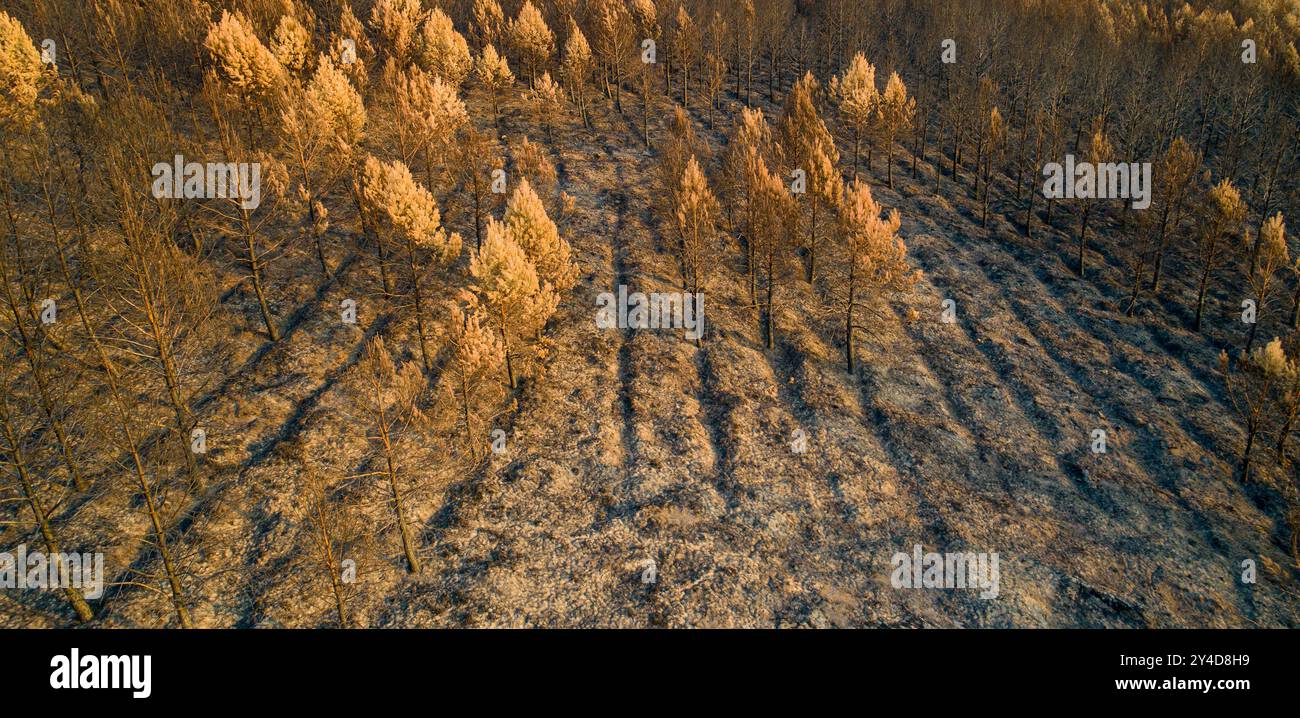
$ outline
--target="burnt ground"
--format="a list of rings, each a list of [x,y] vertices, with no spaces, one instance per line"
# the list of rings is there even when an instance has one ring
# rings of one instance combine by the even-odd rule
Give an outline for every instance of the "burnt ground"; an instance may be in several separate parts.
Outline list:
[[[777,348],[765,351],[758,316],[746,299],[743,250],[732,238],[721,244],[706,291],[709,336],[699,349],[679,331],[599,330],[594,323],[596,295],[625,283],[634,291],[674,291],[678,282],[658,187],[656,157],[642,151],[637,101],[627,97],[625,117],[597,97],[590,131],[568,117],[548,143],[576,209],[563,225],[583,274],[547,330],[556,354],[495,425],[508,431],[507,451],[473,467],[447,461],[451,439],[405,445],[423,571],[407,576],[380,482],[354,482],[349,509],[374,529],[352,606],[358,626],[1203,627],[1296,626],[1299,606],[1281,486],[1291,475],[1268,465],[1248,484],[1233,471],[1243,437],[1217,371],[1219,348],[1241,346],[1228,293],[1215,294],[1206,334],[1190,333],[1189,287],[1176,257],[1163,296],[1125,319],[1127,249],[1113,217],[1098,224],[1084,281],[1073,274],[1075,215],[1058,206],[1056,229],[1025,237],[1011,181],[1000,177],[987,230],[968,186],[943,177],[937,196],[929,162],[912,179],[909,154],[898,149],[894,189],[885,188],[882,152],[866,175],[880,203],[903,213],[902,236],[924,278],[914,293],[887,299],[859,346],[860,369],[846,374],[830,291],[804,282],[798,269],[780,289]],[[379,296],[378,274],[341,219],[330,232],[337,279],[321,281],[309,253],[287,257],[272,270],[273,308],[288,330],[273,348],[259,334],[252,295],[233,270],[222,273],[226,352],[195,406],[211,437],[206,491],[176,507],[175,551],[183,562],[195,621],[207,627],[322,626],[334,621],[328,587],[300,561],[308,542],[299,494],[300,451],[330,457],[331,465],[356,466],[365,444],[342,383],[369,336],[381,335],[409,359],[418,356],[412,323]],[[984,601],[972,590],[897,590],[890,585],[891,556],[918,543],[930,551],[998,552],[1001,595]],[[119,577],[153,562],[128,490],[63,510],[69,545],[99,545],[110,535],[109,570]],[[165,595],[123,586],[100,603],[104,626],[154,626],[173,622]],[[0,603],[7,625],[66,625],[70,618],[54,599]],[[509,102],[499,128],[544,138],[523,103]],[[695,112],[700,133],[720,151],[736,102],[728,97],[715,131]],[[362,307],[356,327],[337,322],[337,303],[352,296]],[[660,96],[651,136],[663,137],[668,108]],[[1258,584],[1239,580],[1245,558],[1260,564]],[[1096,428],[1107,431],[1107,453],[1089,450]],[[828,242],[821,270],[832,276],[840,267]],[[956,322],[941,322],[942,300],[955,300]],[[640,580],[648,559],[656,563],[655,583]],[[451,210],[450,221],[465,233],[465,213]],[[796,430],[805,433],[807,450],[793,451]]]

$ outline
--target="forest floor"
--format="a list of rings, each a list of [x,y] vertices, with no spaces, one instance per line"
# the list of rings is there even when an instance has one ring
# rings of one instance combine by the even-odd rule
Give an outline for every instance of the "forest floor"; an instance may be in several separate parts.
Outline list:
[[[923,160],[914,180],[909,153],[895,152],[894,190],[885,186],[882,151],[864,173],[881,205],[899,210],[911,262],[925,274],[915,292],[886,302],[860,343],[857,373],[846,373],[832,294],[794,272],[779,290],[777,347],[769,352],[745,287],[744,251],[733,242],[722,247],[705,291],[708,337],[698,349],[681,331],[605,330],[595,327],[595,297],[624,283],[632,291],[674,291],[679,287],[654,156],[642,150],[638,99],[625,95],[625,115],[597,97],[589,131],[568,117],[548,143],[576,209],[562,226],[582,274],[547,330],[557,349],[542,375],[524,384],[517,411],[500,419],[508,447],[469,471],[449,470],[438,445],[412,446],[412,513],[424,569],[406,574],[381,483],[361,484],[353,505],[377,530],[375,553],[355,588],[354,623],[367,626],[738,627],[1243,627],[1300,625],[1299,573],[1291,566],[1282,470],[1267,466],[1249,483],[1234,473],[1243,433],[1226,397],[1216,363],[1221,345],[1237,351],[1245,334],[1231,334],[1232,298],[1213,296],[1208,333],[1191,333],[1181,258],[1175,258],[1163,296],[1124,318],[1128,274],[1116,224],[1103,222],[1091,242],[1085,281],[1073,272],[1077,217],[1058,206],[1056,228],[1022,233],[1023,210],[1005,176],[996,184],[987,230],[964,172],[960,188]],[[210,388],[198,410],[211,438],[206,490],[186,511],[172,543],[193,584],[189,598],[196,623],[208,627],[330,626],[333,606],[327,585],[297,559],[308,549],[298,487],[301,452],[315,452],[343,465],[364,453],[340,379],[376,333],[413,358],[414,328],[378,297],[378,275],[339,223],[330,257],[341,264],[334,281],[319,280],[309,253],[286,258],[272,269],[273,309],[286,322],[285,338],[267,350],[251,295],[232,269],[222,301],[233,316],[220,371],[232,378]],[[925,551],[998,553],[999,596],[986,600],[975,590],[894,589],[892,556],[920,544]],[[124,492],[64,509],[68,545],[97,545],[94,537],[146,535]],[[110,591],[101,614],[104,626],[153,626],[170,619],[167,596],[128,587]],[[0,604],[5,625],[66,625],[55,595],[46,602]],[[692,109],[700,133],[720,154],[737,104],[729,94],[713,131],[702,108]],[[545,138],[522,102],[508,102],[498,127],[506,134]],[[153,555],[141,542],[115,542],[107,562],[119,570]],[[671,110],[661,94],[651,120],[651,138],[663,138]],[[338,302],[353,296],[362,308],[356,326],[337,322]],[[1247,558],[1260,565],[1256,584],[1240,580]],[[841,271],[828,242],[821,272]],[[1107,432],[1107,452],[1091,451],[1096,429]],[[956,322],[941,321],[944,299],[954,300]],[[757,102],[774,122],[780,108]],[[641,580],[653,560],[655,581]]]

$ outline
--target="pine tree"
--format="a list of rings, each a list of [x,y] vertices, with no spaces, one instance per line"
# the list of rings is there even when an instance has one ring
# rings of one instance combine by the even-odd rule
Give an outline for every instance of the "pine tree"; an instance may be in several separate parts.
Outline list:
[[[637,61],[634,56],[635,41],[633,23],[626,5],[620,0],[597,0],[594,25],[595,31],[593,36],[594,52],[604,70],[606,95],[610,95],[609,86],[612,78],[613,91],[612,96],[617,111],[622,112],[621,92],[628,63]]]
[[[405,68],[412,58],[416,47],[420,19],[423,12],[419,0],[376,0],[371,12],[369,22],[371,29],[383,40],[378,44],[387,52],[388,58],[397,71]]]
[[[204,44],[212,57],[215,68],[223,81],[242,95],[264,101],[270,98],[287,83],[285,68],[271,51],[257,37],[248,21],[239,12],[233,13],[223,10],[219,21],[210,26]]]
[[[698,302],[707,279],[710,263],[713,259],[712,245],[717,233],[718,201],[710,189],[698,162],[695,157],[691,156],[681,176],[677,196],[675,216],[680,245],[680,259],[683,288],[685,292],[693,294]],[[695,339],[697,346],[702,342],[702,337],[697,335]]]
[[[471,294],[469,305],[464,308],[452,306],[447,333],[452,350],[451,367],[454,374],[454,393],[458,395],[465,435],[466,448],[472,461],[478,460],[478,446],[480,442],[476,420],[480,398],[484,390],[483,377],[495,371],[502,358],[503,352],[500,340],[487,324],[484,311]]]
[[[571,248],[567,241],[561,237],[555,224],[549,217],[540,198],[532,188],[527,178],[522,178],[507,202],[503,222],[510,237],[524,252],[529,260],[535,267],[540,279],[558,292],[568,291],[576,284],[578,271],[571,258]]]
[[[474,0],[472,10],[473,28],[475,37],[480,48],[495,44],[500,42],[506,26],[504,13],[499,3],[495,0]]]
[[[389,231],[406,250],[408,275],[424,370],[432,372],[433,364],[425,318],[425,292],[423,279],[426,267],[425,252],[435,266],[444,266],[452,262],[461,252],[461,237],[455,233],[448,233],[441,225],[440,211],[432,195],[415,181],[407,167],[398,160],[386,163],[367,156],[364,172],[363,197],[374,213],[384,219]]]
[[[570,17],[568,35],[563,52],[562,67],[562,75],[578,108],[584,126],[589,126],[586,95],[589,77],[592,71],[592,53],[585,37],[576,22]]]
[[[875,68],[861,53],[857,53],[841,76],[833,78],[830,89],[840,112],[851,129],[853,140],[853,174],[857,178],[862,134],[875,114],[880,98],[875,81]]]
[[[910,127],[915,114],[916,106],[915,100],[908,97],[906,86],[895,71],[890,74],[884,92],[879,96],[877,108],[878,131],[885,145],[887,156],[887,184],[892,189],[892,162],[895,138],[901,133],[905,133]]]
[[[469,195],[471,203],[469,209],[474,221],[475,250],[481,249],[484,223],[495,207],[499,206],[501,194],[494,193],[491,188],[495,180],[494,172],[505,169],[501,148],[494,137],[471,126],[465,132],[456,150],[454,165],[461,191]]]
[[[756,302],[756,244],[753,233],[758,223],[757,216],[758,204],[749,180],[756,178],[750,172],[753,155],[769,163],[774,153],[771,129],[761,111],[742,108],[740,121],[735,127],[724,162],[724,175],[727,179],[731,201],[727,204],[730,218],[733,206],[743,208],[742,222],[748,278],[747,287],[751,302]],[[733,228],[738,223],[731,221]]]
[[[39,53],[21,22],[0,9],[0,130],[25,127],[36,118],[38,97],[47,80]]]
[[[839,227],[846,254],[845,276],[841,289],[843,296],[842,308],[845,331],[845,355],[847,372],[855,371],[855,333],[864,327],[859,323],[859,313],[872,311],[874,304],[888,291],[909,291],[919,279],[919,273],[912,271],[907,264],[907,249],[897,234],[902,222],[897,210],[891,210],[888,216],[882,216],[882,210],[874,200],[868,184],[856,179],[846,187],[839,214]]]
[[[538,73],[551,58],[555,50],[555,40],[553,34],[546,24],[541,13],[530,0],[525,0],[517,16],[510,24],[510,37],[512,45],[528,72],[530,88],[534,85],[538,77]]]
[[[681,105],[689,110],[689,94],[690,72],[696,60],[700,41],[700,34],[694,21],[683,5],[679,5],[675,16],[670,48],[673,62],[677,67],[681,78]]]
[[[293,15],[282,15],[272,37],[269,49],[281,65],[294,76],[299,78],[306,70],[312,53],[311,42],[311,35]]]
[[[456,135],[468,122],[468,113],[454,86],[440,77],[426,73],[413,65],[398,84],[396,96],[399,152],[403,161],[409,162],[419,153],[424,155],[425,182],[430,187],[438,186],[435,175],[456,139]]]
[[[833,218],[843,197],[843,185],[837,165],[839,157],[837,149],[818,138],[813,147],[808,159],[808,200],[809,210],[807,252],[808,257],[806,278],[809,283],[814,283],[816,276],[816,261],[819,242],[819,230],[826,221]],[[824,211],[819,214],[819,209]]]
[[[475,281],[473,288],[496,327],[501,340],[502,359],[506,372],[506,385],[512,390],[518,387],[517,365],[526,340],[540,335],[541,330],[558,305],[559,295],[549,284],[540,280],[536,270],[503,223],[492,220],[488,224],[482,248],[472,255],[470,272]]]
[[[540,78],[536,79],[528,96],[542,124],[548,139],[553,139],[553,124],[562,107],[563,99],[563,93],[559,85],[553,81],[549,72],[543,72]]]
[[[21,418],[11,406],[11,397],[17,394],[7,371],[0,371],[0,441],[6,458],[5,465],[10,468],[17,479],[22,501],[31,510],[34,522],[42,538],[50,561],[62,562],[61,547],[50,517],[49,508],[43,498],[37,472],[33,470],[28,448],[21,437],[25,433],[19,423]],[[64,585],[63,592],[81,623],[91,621],[94,617],[93,613],[80,590],[73,585]],[[67,576],[67,567],[59,565],[58,569],[63,576]],[[27,566],[18,566],[16,570],[27,571]]]
[[[1289,255],[1282,213],[1279,212],[1265,222],[1260,231],[1254,265],[1246,267],[1249,290],[1256,303],[1255,321],[1250,326],[1245,351],[1251,352],[1258,328],[1264,319],[1265,311],[1272,299],[1271,295],[1275,285],[1276,273],[1280,268],[1289,264]]]
[[[423,69],[436,76],[441,78],[453,87],[459,87],[465,80],[473,68],[473,60],[466,39],[455,29],[451,19],[440,8],[434,8],[427,15],[421,27],[418,39],[418,61]]]
[[[1160,207],[1160,218],[1151,288],[1154,295],[1158,292],[1168,238],[1177,232],[1182,217],[1184,203],[1189,195],[1200,161],[1183,137],[1176,137],[1157,164],[1154,183],[1155,195]]]
[[[796,208],[781,179],[777,174],[768,171],[766,163],[755,148],[749,147],[746,180],[750,219],[746,238],[754,246],[753,255],[761,259],[765,293],[763,327],[766,347],[770,350],[775,348],[776,340],[777,289],[785,280],[790,225]]]
[[[1201,214],[1200,227],[1196,235],[1196,248],[1200,265],[1200,277],[1198,285],[1197,304],[1195,319],[1195,331],[1201,331],[1204,305],[1210,278],[1225,262],[1229,251],[1234,248],[1229,243],[1231,236],[1241,229],[1247,211],[1238,191],[1225,179],[1207,191]]]
[[[419,408],[428,383],[419,368],[410,363],[397,367],[381,336],[376,336],[367,342],[362,358],[352,371],[354,378],[344,384],[356,396],[358,405],[363,407],[369,419],[373,458],[383,464],[377,473],[386,478],[408,572],[419,573],[421,566],[409,527],[408,511],[402,477],[403,463],[398,441],[407,431],[422,429],[427,420]]]
[[[1090,215],[1097,201],[1095,195],[1101,194],[1096,184],[1101,179],[1094,170],[1092,197],[1083,197],[1079,200],[1082,206],[1078,246],[1077,271],[1080,278],[1085,276],[1085,268],[1086,239]],[[1098,129],[1093,135],[1087,156],[1087,160],[1093,168],[1099,168],[1101,164],[1110,162],[1114,154],[1112,145],[1102,130]]]
[[[515,78],[504,56],[498,54],[492,44],[486,44],[475,66],[475,72],[479,83],[488,93],[492,104],[494,121],[498,118],[500,101],[506,90],[514,84]]]
[[[1228,398],[1244,424],[1246,435],[1239,469],[1241,481],[1249,480],[1253,449],[1257,437],[1267,421],[1272,401],[1279,387],[1287,385],[1299,368],[1287,358],[1279,340],[1275,338],[1265,346],[1256,349],[1251,352],[1243,352],[1235,367],[1231,365],[1226,351],[1220,351],[1220,370],[1223,375]]]
[[[366,112],[361,98],[343,72],[337,68],[328,56],[321,54],[316,70],[303,93],[301,101],[289,103],[282,113],[280,125],[283,151],[287,154],[292,165],[294,178],[298,183],[298,195],[305,210],[305,223],[313,242],[322,274],[327,277],[332,274],[323,248],[323,236],[329,224],[329,214],[324,202],[324,196],[343,174],[350,170],[355,149],[363,136]]]

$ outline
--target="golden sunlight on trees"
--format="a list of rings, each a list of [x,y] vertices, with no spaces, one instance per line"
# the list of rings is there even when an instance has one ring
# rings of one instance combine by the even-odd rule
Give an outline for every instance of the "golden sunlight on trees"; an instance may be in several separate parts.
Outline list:
[[[898,235],[901,219],[897,210],[891,210],[886,217],[875,201],[868,185],[855,179],[847,186],[839,214],[839,230],[846,257],[843,280],[840,286],[842,319],[845,332],[845,352],[846,368],[851,374],[855,368],[855,338],[858,332],[872,333],[872,329],[860,323],[864,316],[869,316],[884,293],[910,290],[920,276],[907,265],[906,248]]]

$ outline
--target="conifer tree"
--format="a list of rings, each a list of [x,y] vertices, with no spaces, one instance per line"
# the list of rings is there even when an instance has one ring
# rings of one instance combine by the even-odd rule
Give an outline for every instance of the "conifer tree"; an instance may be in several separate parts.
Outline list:
[[[509,66],[505,57],[499,54],[493,45],[489,43],[484,47],[475,67],[475,72],[479,83],[487,92],[491,100],[494,121],[498,118],[500,101],[506,90],[514,84],[515,78]]]
[[[399,152],[404,162],[411,162],[418,152],[424,156],[425,182],[430,187],[438,187],[435,174],[442,169],[443,163],[460,129],[468,123],[468,113],[454,86],[440,77],[423,72],[413,65],[403,76],[397,87],[396,112]]]
[[[525,0],[517,16],[510,24],[509,32],[512,45],[527,71],[530,88],[537,82],[539,72],[550,59],[555,50],[555,40],[541,13],[530,0]]]
[[[876,112],[880,99],[875,80],[875,67],[860,53],[856,53],[842,75],[832,79],[831,93],[841,114],[851,129],[853,140],[853,168],[854,178],[858,173],[860,147],[863,131],[869,127],[869,123]]]
[[[540,120],[548,139],[553,139],[553,124],[562,107],[563,99],[563,93],[560,87],[551,77],[550,72],[543,72],[540,78],[536,79],[528,95],[537,115]]]
[[[25,446],[23,434],[28,434],[20,424],[21,417],[11,405],[12,397],[16,397],[16,391],[8,371],[0,370],[0,447],[3,451],[6,459],[4,463],[16,478],[21,500],[32,512],[33,520],[46,548],[49,561],[56,562],[57,575],[66,576],[69,569],[63,563],[60,543],[51,519],[47,502],[43,499],[38,476],[31,463],[30,446]],[[82,592],[74,585],[64,584],[63,591],[70,605],[81,622],[92,621],[94,615]],[[27,566],[18,566],[16,570],[27,571]]]
[[[1239,468],[1240,478],[1244,481],[1249,479],[1254,445],[1269,416],[1271,404],[1278,388],[1287,384],[1290,376],[1297,372],[1297,366],[1288,360],[1282,348],[1280,340],[1275,338],[1265,346],[1256,349],[1251,352],[1243,352],[1235,366],[1230,362],[1226,351],[1220,351],[1220,367],[1230,401],[1242,421],[1246,435]]]
[[[435,8],[429,12],[421,26],[418,41],[418,60],[424,70],[442,79],[453,87],[458,88],[465,80],[473,68],[473,60],[466,39],[455,29],[451,19],[440,8]]]
[[[323,236],[329,224],[329,212],[324,203],[324,196],[343,174],[350,170],[355,149],[362,138],[367,115],[362,99],[345,75],[328,56],[321,54],[316,70],[303,93],[301,101],[289,103],[282,113],[280,125],[283,149],[291,163],[293,179],[298,182],[298,196],[305,209],[305,222],[313,243],[322,274],[328,277],[332,274],[323,248]]]
[[[370,28],[382,39],[379,45],[387,54],[388,59],[397,71],[404,69],[414,56],[423,11],[419,0],[377,0],[373,6],[369,20]]]
[[[898,235],[901,219],[896,209],[883,217],[881,207],[875,202],[868,184],[856,179],[846,187],[839,214],[839,227],[846,255],[845,277],[840,288],[843,298],[841,305],[845,330],[845,354],[847,371],[851,373],[855,370],[855,340],[857,332],[866,328],[859,323],[861,313],[871,311],[885,292],[911,290],[920,276],[908,267],[906,246]]]
[[[425,317],[426,293],[423,280],[426,269],[426,252],[435,266],[446,266],[460,254],[461,238],[457,233],[448,233],[441,225],[441,215],[432,195],[415,181],[407,167],[398,160],[383,163],[372,157],[367,157],[364,171],[363,196],[374,213],[382,218],[393,238],[405,248],[409,281],[424,370],[432,372],[433,366]]]
[[[675,216],[680,245],[680,259],[683,291],[695,295],[697,301],[707,280],[709,264],[713,259],[712,244],[715,238],[719,207],[717,199],[709,188],[696,157],[691,156],[681,176],[677,197]],[[702,342],[702,337],[697,335],[695,339],[697,346]]]
[[[495,0],[474,0],[472,11],[472,26],[475,38],[479,47],[485,48],[486,46],[500,43],[506,27],[505,16],[500,4]]]
[[[271,51],[257,37],[248,21],[239,12],[233,13],[223,10],[220,19],[209,28],[204,44],[222,81],[237,91],[241,96],[266,101],[280,91],[287,81],[285,68]]]
[[[622,112],[621,93],[628,64],[632,62],[640,62],[634,56],[635,40],[632,19],[625,3],[620,0],[598,0],[595,12],[595,32],[592,39],[594,52],[604,70],[606,95],[610,95],[610,78],[613,86],[612,96],[617,111]]]
[[[38,97],[47,80],[38,50],[21,22],[0,9],[0,132],[9,129],[25,127],[36,118]]]
[[[1265,222],[1260,231],[1260,236],[1256,244],[1257,251],[1255,265],[1246,267],[1249,291],[1256,304],[1255,321],[1250,325],[1245,351],[1251,352],[1259,325],[1263,322],[1266,310],[1272,299],[1272,293],[1275,287],[1276,271],[1289,264],[1289,255],[1283,218],[1279,212]]]
[[[293,15],[283,15],[280,20],[272,36],[270,50],[282,67],[295,77],[300,77],[308,68],[308,64],[312,54],[311,35]]]
[[[1201,331],[1204,305],[1210,279],[1214,273],[1223,266],[1228,254],[1234,247],[1230,243],[1235,233],[1240,230],[1245,219],[1246,208],[1237,189],[1225,179],[1213,187],[1206,193],[1200,220],[1200,226],[1195,236],[1200,272],[1194,330]]]
[[[592,71],[592,53],[587,41],[576,22],[570,17],[568,35],[562,56],[562,75],[578,108],[584,126],[589,126],[587,111],[587,96],[588,79]]]
[[[539,336],[543,327],[558,305],[559,295],[549,284],[540,280],[537,272],[525,253],[510,235],[506,225],[493,220],[488,223],[482,249],[473,254],[469,270],[475,282],[473,288],[496,327],[501,343],[502,360],[506,373],[506,385],[512,390],[517,388],[519,373],[517,366],[527,338]]]
[[[496,171],[505,169],[500,145],[493,136],[470,126],[463,134],[463,138],[456,150],[454,166],[460,189],[470,197],[469,210],[474,222],[475,250],[481,249],[484,223],[495,207],[499,206],[501,194],[493,192]]]
[[[462,418],[466,447],[471,459],[476,462],[479,455],[478,448],[480,440],[477,418],[480,399],[484,394],[484,377],[495,371],[503,356],[500,339],[488,324],[484,311],[471,294],[467,307],[453,306],[449,314],[449,325],[447,333],[452,350],[451,357],[451,366],[454,376],[453,392],[458,395]]]
[[[1182,217],[1184,204],[1189,195],[1199,166],[1200,160],[1185,139],[1177,137],[1159,161],[1155,170],[1154,189],[1160,208],[1160,221],[1151,289],[1153,293],[1158,293],[1168,237],[1177,231]]]
[[[571,249],[569,243],[561,237],[555,224],[549,217],[540,198],[532,188],[527,178],[522,178],[506,204],[503,223],[510,237],[523,251],[535,268],[540,279],[558,292],[565,292],[576,284],[578,271],[571,258]]]
[[[675,16],[670,48],[673,61],[677,68],[681,79],[681,105],[689,110],[689,94],[690,72],[699,52],[700,34],[694,21],[683,5],[679,5]]]
[[[807,251],[807,282],[814,283],[816,276],[816,261],[820,238],[819,231],[827,220],[833,220],[843,196],[843,185],[837,165],[839,157],[837,150],[822,139],[818,139],[813,146],[808,161],[808,203],[809,209]]]
[[[1082,205],[1078,247],[1077,269],[1078,275],[1082,278],[1085,274],[1085,259],[1087,231],[1090,217],[1097,201],[1096,196],[1100,194],[1097,184],[1101,179],[1096,170],[1101,164],[1110,162],[1114,153],[1112,145],[1102,130],[1099,129],[1093,134],[1086,160],[1091,164],[1092,173],[1091,177],[1092,187],[1079,201]]]
[[[409,525],[408,509],[403,477],[404,463],[398,441],[409,431],[423,429],[428,420],[419,408],[428,383],[421,370],[410,361],[399,367],[394,364],[391,354],[381,336],[376,336],[367,342],[362,358],[352,371],[353,379],[344,383],[368,416],[372,458],[381,465],[377,473],[385,478],[408,572],[419,573],[421,566]]]
[[[887,157],[887,185],[892,189],[892,163],[895,139],[910,128],[915,112],[915,100],[908,97],[906,86],[895,71],[890,74],[884,92],[879,96],[877,105],[878,131],[885,146]]]

